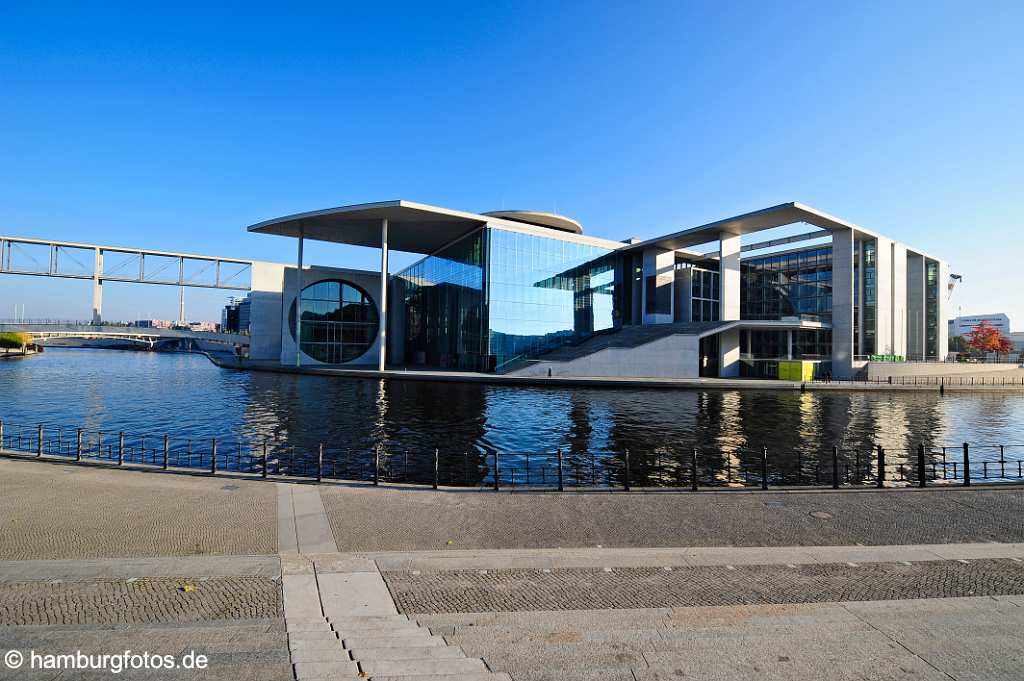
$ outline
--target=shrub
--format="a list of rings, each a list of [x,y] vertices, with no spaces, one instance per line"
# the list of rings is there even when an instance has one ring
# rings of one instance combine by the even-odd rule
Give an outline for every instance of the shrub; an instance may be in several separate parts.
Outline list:
[[[32,335],[22,332],[0,332],[0,348],[15,349],[19,350],[32,343]]]

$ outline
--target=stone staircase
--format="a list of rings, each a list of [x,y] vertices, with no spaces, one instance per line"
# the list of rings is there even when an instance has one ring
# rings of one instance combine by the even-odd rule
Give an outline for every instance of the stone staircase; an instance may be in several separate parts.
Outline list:
[[[447,645],[443,637],[431,635],[430,630],[403,615],[356,616],[345,614],[337,614],[314,618],[291,619],[287,621],[288,644],[295,677],[298,681],[352,678],[367,678],[382,681],[511,681],[505,673],[491,673],[481,658],[468,658],[460,647]]]
[[[497,370],[501,374],[512,374],[533,364],[540,362],[569,362],[608,348],[634,348],[671,335],[702,335],[734,322],[721,321],[717,322],[686,322],[640,326],[625,326],[615,332],[598,334],[578,344],[564,345],[536,357],[516,359]]]

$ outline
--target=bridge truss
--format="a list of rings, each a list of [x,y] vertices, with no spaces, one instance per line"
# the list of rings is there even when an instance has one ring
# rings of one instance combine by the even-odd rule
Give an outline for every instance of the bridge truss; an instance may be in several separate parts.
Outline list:
[[[179,286],[179,321],[184,322],[184,287],[192,287],[250,291],[253,261],[247,260],[133,248],[5,236],[0,236],[0,273],[88,280],[93,280],[93,323],[100,323],[102,315],[102,284],[106,281],[167,285]]]

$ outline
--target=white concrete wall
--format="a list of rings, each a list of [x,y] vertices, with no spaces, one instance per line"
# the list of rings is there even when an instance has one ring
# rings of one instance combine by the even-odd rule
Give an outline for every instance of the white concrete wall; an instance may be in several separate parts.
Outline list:
[[[740,304],[741,288],[740,271],[741,237],[723,234],[720,237],[720,289],[721,321],[740,320]]]
[[[736,328],[732,328],[719,333],[719,376],[724,378],[729,377],[739,377],[741,351],[740,353],[740,330]]]
[[[282,318],[281,312],[285,265],[275,263],[257,262],[252,264],[251,273],[250,314],[250,337],[249,358],[259,360],[270,360],[279,357],[281,349]]]
[[[670,250],[654,248],[643,251],[643,304],[644,308],[643,321],[644,325],[667,323],[671,323],[673,319],[672,307],[674,306],[675,252]],[[655,276],[659,293],[667,287],[668,291],[669,308],[667,313],[657,314],[652,313],[647,310],[647,281],[649,276]]]
[[[906,357],[907,351],[907,253],[905,245],[897,242],[892,242],[892,280],[891,289],[892,298],[891,319],[891,340],[892,354]]]
[[[869,380],[884,379],[890,376],[898,377],[905,376],[963,376],[995,374],[1013,372],[1019,367],[1015,364],[939,362],[910,362],[904,363],[870,362],[867,366]]]
[[[304,288],[322,280],[337,279],[348,281],[363,289],[377,308],[379,314],[380,276],[378,272],[320,267],[303,268],[302,284]],[[296,363],[296,344],[294,336],[294,327],[288,323],[291,309],[295,302],[295,294],[296,268],[287,266],[284,271],[284,286],[283,303],[281,309],[281,324],[280,363],[293,367]],[[333,366],[358,366],[371,365],[376,366],[379,356],[380,341],[378,336],[374,343],[366,353],[352,361]],[[324,364],[303,353],[301,359],[302,365],[319,365]]]
[[[876,241],[876,309],[875,314],[876,322],[875,335],[876,343],[875,354],[892,354],[892,326],[893,320],[892,311],[893,307],[892,303],[893,241],[879,236]]]
[[[853,230],[837,230],[832,233],[833,257],[833,294],[832,367],[833,375],[837,377],[850,377],[854,371],[853,356],[853,319],[854,297],[853,263],[855,242]]]
[[[506,375],[516,376],[547,376],[549,368],[553,376],[594,377],[685,378],[694,378],[699,376],[699,341],[696,335],[671,335],[634,348],[607,348],[586,356],[566,362],[538,361]]]

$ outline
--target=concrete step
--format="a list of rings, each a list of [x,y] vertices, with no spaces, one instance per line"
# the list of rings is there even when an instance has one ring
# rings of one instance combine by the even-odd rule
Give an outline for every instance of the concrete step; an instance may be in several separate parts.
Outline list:
[[[445,647],[420,647],[416,648],[396,647],[364,648],[356,648],[349,651],[354,659],[359,661],[368,660],[391,660],[414,659],[443,659],[464,658],[465,654],[459,646],[447,646]]]
[[[329,640],[321,639],[314,639],[312,640],[298,640],[290,641],[288,645],[288,649],[293,652],[304,650],[343,650],[341,639],[333,639]]]
[[[294,650],[290,652],[292,664],[305,663],[330,662],[342,661],[346,662],[350,661],[350,657],[345,650],[339,646],[336,648],[316,648],[301,650]]]
[[[289,642],[295,640],[338,640],[337,633],[330,629],[324,629],[326,630],[290,632],[288,636]]]
[[[481,659],[459,658],[457,659],[379,660],[372,662],[359,661],[360,669],[364,674],[368,673],[374,676],[401,676],[444,675],[488,672]]]
[[[444,646],[445,642],[442,638],[430,636],[424,628],[422,635],[410,635],[376,636],[364,635],[343,639],[343,644],[346,649],[361,648],[388,647],[431,647]]]
[[[475,673],[439,674],[395,675],[374,675],[370,677],[371,681],[511,681],[511,677],[507,673],[501,672],[494,673],[490,672],[479,672]]]
[[[372,634],[378,632],[393,632],[400,633],[421,631],[428,631],[424,628],[419,627],[417,623],[410,621],[404,622],[382,623],[372,623],[364,625],[350,624],[332,624],[333,630],[337,632],[343,637],[347,634],[354,634],[359,633]]]
[[[325,618],[332,624],[349,625],[365,625],[381,623],[410,622],[411,621],[406,615],[389,615],[361,616],[329,611],[325,614]]]
[[[296,680],[300,681],[320,677],[328,677],[332,678],[339,677],[359,677],[359,671],[355,662],[351,661],[340,660],[335,662],[316,662],[296,663],[292,664]]]

